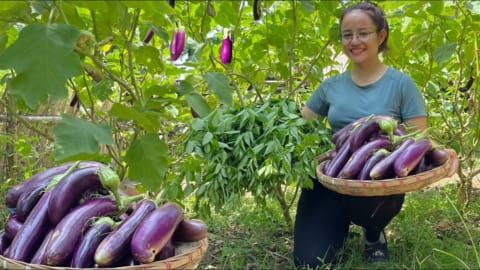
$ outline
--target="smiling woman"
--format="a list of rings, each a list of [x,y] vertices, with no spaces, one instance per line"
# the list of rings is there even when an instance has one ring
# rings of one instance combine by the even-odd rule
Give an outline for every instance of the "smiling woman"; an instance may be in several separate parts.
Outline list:
[[[383,11],[376,5],[370,2],[363,2],[346,8],[340,18],[340,26],[341,42],[344,54],[351,60],[352,69],[324,80],[307,101],[302,110],[302,115],[306,118],[326,117],[334,132],[362,117],[373,114],[392,116],[400,122],[408,123],[419,129],[425,129],[427,125],[423,98],[418,88],[410,77],[400,71],[381,62],[379,54],[387,50],[389,27]],[[315,180],[313,189],[303,189],[297,208],[294,237],[294,256],[296,265],[314,267],[326,264],[335,264],[338,260],[337,251],[341,250],[347,237],[351,223],[361,226],[365,232],[365,258],[369,261],[388,261],[389,257],[384,229],[402,208],[404,194],[372,197],[362,197],[346,195],[331,191]]]

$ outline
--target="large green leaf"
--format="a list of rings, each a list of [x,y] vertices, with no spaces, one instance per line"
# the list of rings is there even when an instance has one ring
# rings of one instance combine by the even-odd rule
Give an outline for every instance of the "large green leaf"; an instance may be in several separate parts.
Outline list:
[[[199,117],[203,117],[207,115],[211,112],[211,108],[209,106],[207,102],[200,94],[196,93],[190,93],[185,96],[187,103],[201,116]]]
[[[208,89],[214,92],[217,96],[222,104],[229,106],[231,106],[233,102],[232,94],[233,90],[231,86],[227,77],[223,73],[217,72],[209,72],[204,75],[204,79],[205,79],[208,85]]]
[[[73,51],[73,47],[80,34],[79,30],[75,27],[71,25],[59,24],[31,24],[22,29],[18,39],[0,55],[0,69],[14,69],[16,74],[12,81],[10,91],[14,94],[20,96],[30,108],[36,108],[40,102],[45,102],[50,95],[55,100],[66,97],[67,91],[65,84],[68,78],[81,74],[82,70],[79,56]]]
[[[440,66],[447,60],[452,56],[456,49],[457,45],[457,43],[451,42],[453,43],[448,43],[440,46],[438,47],[437,48],[434,53],[434,58],[435,60]]]
[[[97,125],[82,119],[75,118],[69,115],[64,114],[62,117],[62,121],[54,127],[55,141],[55,159],[60,160],[66,159],[83,153],[90,154],[96,154],[100,148],[100,144],[104,144],[109,145],[113,144],[113,138],[111,128],[107,125]]]
[[[129,179],[140,182],[143,186],[151,191],[157,191],[161,185],[167,169],[168,148],[165,142],[161,140],[157,134],[147,134],[133,142],[131,146],[126,153],[125,160],[129,167],[128,175]]]
[[[145,128],[151,132],[153,132],[158,129],[158,124],[154,122],[153,122],[140,111],[122,104],[116,103],[115,103],[110,111],[110,115],[117,117],[121,119],[130,120],[134,120],[136,123]]]

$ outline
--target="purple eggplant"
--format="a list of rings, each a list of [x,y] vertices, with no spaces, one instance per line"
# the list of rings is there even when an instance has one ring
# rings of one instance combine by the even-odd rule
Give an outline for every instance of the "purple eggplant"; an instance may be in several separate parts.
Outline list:
[[[185,40],[185,32],[183,27],[179,26],[177,26],[173,33],[172,40],[170,44],[170,52],[171,60],[174,61],[178,59],[182,53],[184,48]]]
[[[52,236],[54,231],[54,230],[52,227],[47,233],[44,238],[41,244],[32,257],[30,263],[35,264],[42,264],[42,265],[46,264],[45,253],[46,255],[47,246],[48,242]]]
[[[5,251],[6,251],[9,246],[11,242],[11,238],[10,240],[6,235],[4,231],[0,231],[0,255],[3,255]]]
[[[169,239],[163,248],[156,254],[155,261],[159,261],[167,259],[174,256],[175,254],[175,246],[173,243],[172,239]]]
[[[97,187],[98,188],[102,186],[99,177],[97,173],[98,169],[97,167],[85,167],[77,170],[68,175],[54,186],[52,190],[53,194],[48,206],[48,215],[51,223],[55,225],[74,207],[76,202],[78,202],[81,197],[83,192],[89,189]]]
[[[23,226],[23,222],[19,221],[16,213],[13,213],[9,215],[5,223],[4,228],[5,235],[11,240],[13,240],[15,236],[21,228]]]
[[[49,176],[50,180],[47,179],[45,182],[36,185],[29,189],[29,192],[25,192],[20,196],[16,206],[15,211],[18,220],[21,222],[25,221],[27,217],[35,205],[40,199],[45,190],[46,187],[51,180],[55,176]]]
[[[115,223],[110,217],[102,217],[94,222],[86,231],[77,245],[71,259],[70,267],[77,268],[89,268],[95,265],[94,257],[95,251],[98,246],[103,239],[113,230]]]
[[[428,155],[424,155],[418,164],[414,169],[411,174],[417,174],[430,170],[433,166],[433,164],[432,164],[427,156]]]
[[[352,153],[350,158],[342,168],[338,174],[337,178],[350,179],[355,179],[359,173],[369,157],[378,149],[387,148],[391,146],[391,140],[387,137],[380,137],[367,143],[363,145],[354,152]]]
[[[154,261],[157,254],[166,244],[171,238],[177,227],[183,218],[183,209],[178,204],[171,202],[167,202],[157,208],[145,217],[135,230],[131,242],[131,251],[135,260],[141,263],[150,263]]]
[[[51,190],[47,190],[42,196],[29,215],[21,228],[17,233],[4,257],[25,262],[29,262],[31,258],[40,245],[51,226],[48,216],[48,202],[50,199],[52,194]]]
[[[154,210],[155,210],[156,206],[155,202],[149,199],[143,199],[137,203],[135,210],[124,220],[104,239],[101,242],[97,248],[94,255],[95,263],[102,267],[114,265],[118,261],[128,252],[130,243],[134,232],[137,227],[148,214]]]
[[[47,249],[45,254],[46,264],[53,266],[65,266],[72,255],[84,229],[90,225],[91,220],[95,217],[107,216],[113,214],[118,210],[115,200],[110,197],[101,197],[92,199],[73,209],[65,216],[61,220],[55,227],[54,232],[47,245]]]
[[[65,172],[74,162],[68,162],[39,172],[35,174],[31,177],[24,181],[11,188],[7,193],[5,197],[6,205],[11,208],[15,208],[18,202],[19,197],[27,190],[41,182],[49,181],[52,176]]]
[[[439,166],[444,164],[449,158],[449,154],[448,153],[445,149],[437,148],[434,147],[427,153],[427,157],[431,164],[435,166]]]
[[[152,38],[154,34],[154,32],[152,28],[149,28],[147,31],[145,36],[143,42],[147,44],[148,43],[149,43]]]
[[[396,175],[400,177],[404,177],[410,174],[419,163],[426,153],[431,150],[432,146],[431,140],[427,138],[423,138],[415,141],[408,146],[405,150],[401,152],[397,158],[394,163],[394,170]]]
[[[393,136],[394,131],[397,126],[397,122],[393,118],[383,117],[374,117],[362,123],[355,131],[351,136],[350,143],[350,151],[353,153],[358,149],[371,137],[375,135],[380,133],[385,134],[389,136]]]
[[[333,177],[337,177],[338,174],[345,164],[349,158],[351,154],[350,149],[350,143],[348,139],[337,152],[337,153],[333,159],[329,162],[329,166],[326,168],[325,173],[328,176]]]
[[[172,238],[176,241],[185,242],[193,242],[198,241],[207,237],[208,229],[207,224],[203,221],[199,219],[183,219],[178,226],[174,233]]]
[[[373,166],[369,173],[370,178],[376,180],[381,179],[393,171],[394,162],[403,151],[411,144],[416,140],[410,137],[405,137],[399,144],[390,154]]]
[[[391,153],[386,149],[379,149],[373,153],[367,160],[358,174],[357,177],[358,180],[367,180],[371,179],[369,174],[374,165],[378,163],[378,162],[386,157],[386,156]]]
[[[220,58],[222,63],[226,64],[231,63],[232,58],[233,44],[231,36],[231,33],[229,29],[225,29],[222,44],[220,50]]]

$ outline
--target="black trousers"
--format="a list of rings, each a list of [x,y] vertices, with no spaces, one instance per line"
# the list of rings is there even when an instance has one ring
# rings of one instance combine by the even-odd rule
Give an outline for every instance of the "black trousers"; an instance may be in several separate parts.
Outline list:
[[[343,247],[351,223],[361,226],[366,229],[367,238],[377,239],[381,232],[387,225],[401,210],[404,199],[404,194],[386,196],[364,197],[350,196],[331,191],[320,184],[317,180],[313,180],[314,184],[314,189],[303,189],[298,203],[295,221],[294,236],[294,258],[296,266],[304,266],[315,267],[330,263],[335,264],[337,252]]]

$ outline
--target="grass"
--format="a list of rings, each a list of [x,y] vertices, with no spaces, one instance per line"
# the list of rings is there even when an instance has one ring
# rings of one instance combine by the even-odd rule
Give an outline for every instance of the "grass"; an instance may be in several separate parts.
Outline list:
[[[344,249],[345,259],[334,269],[479,269],[480,231],[480,196],[475,196],[468,209],[464,209],[462,216],[453,202],[457,190],[453,184],[441,188],[429,189],[408,193],[402,210],[389,225],[386,230],[391,258],[389,263],[380,265],[369,265],[363,259],[363,236],[358,226],[352,226]],[[257,207],[251,198],[245,197],[242,205],[227,205],[219,212],[215,213],[206,221],[209,226],[209,248],[198,268],[202,269],[294,269],[292,258],[293,242],[292,233],[287,229],[280,210],[273,200],[265,207]],[[295,209],[291,209],[294,216]]]

